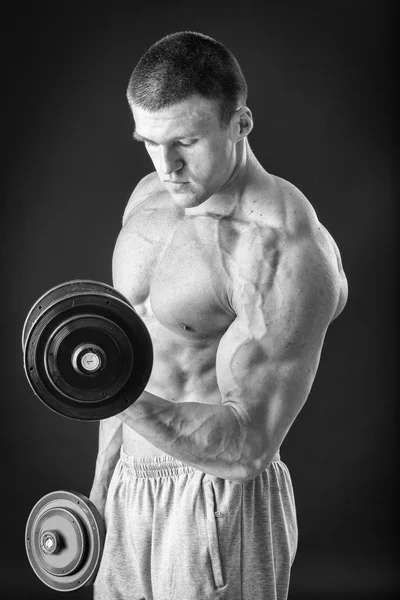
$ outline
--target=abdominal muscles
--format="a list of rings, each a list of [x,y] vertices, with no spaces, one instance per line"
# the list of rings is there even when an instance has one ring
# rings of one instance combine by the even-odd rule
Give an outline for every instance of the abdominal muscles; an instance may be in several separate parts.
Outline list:
[[[162,324],[154,314],[149,299],[142,305],[135,308],[147,326],[153,343],[154,357],[153,371],[145,390],[173,403],[184,402],[195,402],[207,404],[221,404],[221,397],[217,383],[215,363],[216,353],[221,335],[211,338],[200,340],[188,330],[181,328],[179,322],[174,330]],[[124,423],[123,428],[123,444],[125,453],[139,457],[165,456],[164,452],[158,449],[138,434]]]

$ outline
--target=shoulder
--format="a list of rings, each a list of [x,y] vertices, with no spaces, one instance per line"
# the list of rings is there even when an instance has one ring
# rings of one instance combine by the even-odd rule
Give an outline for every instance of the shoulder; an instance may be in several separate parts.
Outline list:
[[[332,237],[318,219],[315,210],[301,191],[292,184],[279,177],[268,176],[265,187],[244,202],[243,207],[246,212],[244,216],[251,226],[243,229],[244,235],[240,236],[240,250],[238,254],[241,265],[241,279],[251,281],[263,296],[268,291],[272,294],[280,293],[309,298],[311,304],[324,305],[324,310],[331,320],[338,316],[347,301],[347,282],[344,274],[339,251]]]
[[[264,173],[264,175],[244,198],[243,209],[248,219],[267,229],[271,227],[276,229],[289,236],[297,237],[309,234],[314,226],[319,222],[315,210],[302,192],[294,185],[280,177]]]
[[[125,226],[131,217],[136,211],[136,209],[144,204],[148,204],[155,198],[157,198],[165,193],[162,187],[158,176],[156,172],[152,172],[146,176],[137,184],[130,197],[123,214],[122,223],[123,227]]]
[[[280,192],[279,197],[284,206],[285,219],[283,225],[285,244],[288,256],[292,254],[293,262],[297,257],[297,263],[304,276],[305,281],[308,281],[312,290],[314,282],[318,282],[318,293],[326,299],[331,299],[334,313],[332,318],[336,318],[343,309],[347,301],[348,287],[339,249],[333,237],[326,228],[319,220],[314,208],[301,191],[292,184],[281,178],[275,177],[276,183]]]

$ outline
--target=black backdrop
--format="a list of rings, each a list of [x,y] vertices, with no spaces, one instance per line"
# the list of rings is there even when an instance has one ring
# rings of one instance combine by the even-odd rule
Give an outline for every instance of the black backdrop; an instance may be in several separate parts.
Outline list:
[[[89,278],[111,283],[111,257],[124,206],[135,183],[151,169],[143,149],[131,142],[132,120],[123,94],[132,68],[147,47],[165,34],[185,29],[205,32],[226,44],[236,55],[247,78],[255,128],[249,141],[264,168],[295,183],[306,195],[340,247],[350,286],[348,307],[328,333],[317,378],[308,401],[283,446],[282,455],[291,470],[296,495],[300,532],[299,548],[293,571],[290,598],[388,598],[397,588],[394,542],[397,519],[395,508],[396,470],[395,416],[395,206],[395,38],[396,12],[392,2],[248,2],[238,4],[211,2],[142,3],[35,3],[5,13],[2,34],[5,88],[1,130],[6,154],[2,201],[2,251],[1,422],[2,498],[0,595],[4,598],[55,598],[60,596],[44,587],[32,574],[24,553],[24,525],[32,505],[46,492],[63,488],[89,493],[96,452],[97,425],[70,421],[50,412],[33,396],[22,371],[20,337],[25,315],[34,301],[51,286],[73,278]],[[91,598],[90,589],[71,596]]]

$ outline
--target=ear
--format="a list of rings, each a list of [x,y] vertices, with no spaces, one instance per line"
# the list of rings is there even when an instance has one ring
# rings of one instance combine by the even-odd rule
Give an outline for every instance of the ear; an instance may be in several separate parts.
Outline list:
[[[238,108],[235,115],[236,119],[236,127],[237,141],[241,140],[249,134],[253,128],[253,119],[252,114],[249,108],[244,106]]]

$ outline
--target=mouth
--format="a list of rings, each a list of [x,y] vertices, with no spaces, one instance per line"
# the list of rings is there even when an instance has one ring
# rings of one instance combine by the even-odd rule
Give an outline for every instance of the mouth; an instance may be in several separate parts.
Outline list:
[[[164,179],[165,183],[173,185],[185,185],[189,183],[190,182],[182,181],[175,181],[165,180]]]

